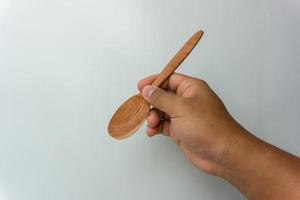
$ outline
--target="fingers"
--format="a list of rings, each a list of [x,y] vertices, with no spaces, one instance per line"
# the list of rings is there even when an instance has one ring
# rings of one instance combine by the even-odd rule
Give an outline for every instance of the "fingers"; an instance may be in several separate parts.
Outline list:
[[[148,115],[147,118],[148,127],[153,128],[155,128],[157,125],[158,127],[158,125],[161,120],[163,113],[162,113],[159,111],[155,109],[151,109],[151,110]]]
[[[152,75],[151,75],[147,77],[146,77],[138,82],[137,86],[139,91],[141,92],[143,88],[147,85],[151,85],[154,80],[155,80],[158,75],[156,74]]]
[[[162,118],[163,119],[169,121],[170,119],[170,117],[164,113],[154,108],[152,108],[149,113],[147,117],[148,128],[149,127],[153,128],[157,126],[158,126],[158,125]]]
[[[180,74],[175,74],[171,76],[168,83],[168,89],[169,87],[172,91],[176,91],[176,94],[179,96],[190,97],[194,96],[197,90],[197,87],[201,80],[184,75]]]
[[[163,123],[162,119],[169,120],[169,116],[165,115],[166,114],[154,108],[152,108],[147,117],[147,121],[148,125],[147,132],[148,136],[150,136],[150,137],[156,134],[162,133],[166,133],[164,134],[168,135],[168,126],[163,126],[167,124],[161,124]]]
[[[160,121],[156,127],[148,127],[147,130],[147,134],[150,138],[151,137],[157,134],[162,134],[166,136],[169,136],[169,133],[170,121]]]
[[[179,100],[180,97],[177,96],[171,93],[159,88],[149,85],[147,86],[145,86],[142,91],[142,95],[145,99],[147,101],[156,108],[162,111],[170,116],[175,115],[180,105],[178,104]]]
[[[166,136],[170,136],[170,137],[174,142],[178,143],[178,139],[172,134],[171,134],[169,129],[170,127],[170,120],[169,116],[166,115],[160,111],[156,109],[152,109],[149,114],[147,118],[148,127],[147,130],[147,134],[150,138],[151,137],[157,134],[162,134]],[[160,120],[163,118],[165,120]]]
[[[175,144],[179,145],[180,143],[180,141],[176,135],[171,131],[170,130],[170,121],[160,121],[158,125],[155,127],[148,127],[147,130],[147,134],[150,138],[151,137],[158,134],[162,134],[169,137]]]
[[[155,75],[151,75],[147,77],[146,77],[138,82],[137,87],[140,92],[142,92],[142,90],[145,86],[150,85],[151,85],[153,81],[157,78],[158,74],[153,74]],[[163,82],[161,86],[160,87],[160,88],[167,89],[168,84],[168,80],[164,81],[166,82]]]
[[[169,88],[174,91],[178,91],[177,90],[179,86],[182,82],[183,81],[189,79],[193,79],[190,77],[182,74],[176,73],[175,73],[171,75],[168,82],[168,88]]]

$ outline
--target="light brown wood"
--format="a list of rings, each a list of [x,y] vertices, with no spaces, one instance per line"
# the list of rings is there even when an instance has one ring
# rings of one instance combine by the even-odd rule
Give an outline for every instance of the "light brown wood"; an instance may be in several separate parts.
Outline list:
[[[110,135],[114,138],[119,139],[123,139],[128,137],[135,133],[144,122],[150,110],[150,106],[144,99],[140,94],[136,94],[123,103],[117,110],[112,117],[109,123],[108,127],[108,131]],[[176,54],[165,67],[154,81],[152,85],[159,87],[163,82],[169,78],[169,77],[184,60],[190,53],[201,38],[203,34],[203,31],[198,31],[192,36]]]
[[[144,99],[140,94],[138,94],[131,97],[120,106],[115,113],[111,119],[109,123],[108,130],[111,136],[117,139],[123,139],[128,137],[137,131],[139,127],[143,124],[148,114],[150,107],[150,106]]]
[[[153,81],[152,85],[159,87],[163,82],[169,78],[169,77],[177,68],[185,59],[193,49],[201,38],[203,34],[203,31],[198,31],[188,40],[176,54],[169,62],[161,72],[154,82]]]

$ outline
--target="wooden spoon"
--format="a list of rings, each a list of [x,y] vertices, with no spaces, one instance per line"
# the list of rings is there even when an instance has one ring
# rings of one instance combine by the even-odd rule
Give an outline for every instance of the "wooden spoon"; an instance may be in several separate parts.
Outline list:
[[[136,94],[123,103],[117,110],[112,117],[109,123],[108,127],[108,131],[113,138],[118,139],[122,139],[126,138],[130,136],[138,130],[145,120],[148,114],[150,109],[150,105],[140,94]],[[183,61],[189,54],[203,35],[203,31],[198,31],[192,36],[176,54],[161,72],[151,85],[158,87],[166,80],[170,77],[170,76]]]

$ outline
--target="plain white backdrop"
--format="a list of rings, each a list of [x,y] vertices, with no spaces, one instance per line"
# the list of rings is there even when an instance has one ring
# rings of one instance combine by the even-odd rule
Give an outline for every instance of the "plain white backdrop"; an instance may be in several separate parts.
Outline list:
[[[137,92],[136,83],[145,76],[159,72],[173,55],[194,32],[201,29],[205,32],[201,41],[178,71],[193,76],[206,80],[222,99],[234,117],[257,136],[294,154],[300,156],[300,108],[299,104],[300,94],[300,1],[296,0],[218,0],[168,0],[164,1],[128,0],[0,0],[0,200],[89,200],[104,199],[108,200],[127,199],[163,200],[167,199],[182,200],[238,200],[243,198],[236,189],[221,179],[203,174],[190,164],[176,146],[165,137],[146,138],[144,126],[133,136],[127,140],[117,141],[109,137],[106,128],[112,114],[122,101]]]

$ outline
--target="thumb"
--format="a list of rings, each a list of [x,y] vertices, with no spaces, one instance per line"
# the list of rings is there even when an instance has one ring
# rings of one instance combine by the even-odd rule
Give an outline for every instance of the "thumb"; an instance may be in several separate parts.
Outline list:
[[[179,97],[164,90],[160,88],[150,85],[146,86],[145,86],[142,91],[142,95],[146,100],[148,102],[156,108],[164,112],[169,115],[172,115],[176,109],[176,107],[179,105],[175,105],[176,99],[177,101]]]

